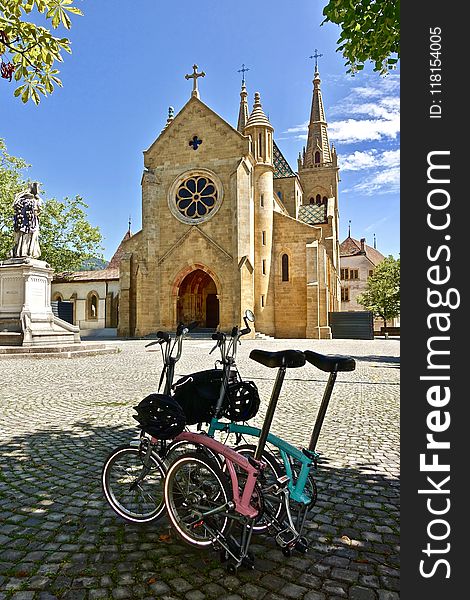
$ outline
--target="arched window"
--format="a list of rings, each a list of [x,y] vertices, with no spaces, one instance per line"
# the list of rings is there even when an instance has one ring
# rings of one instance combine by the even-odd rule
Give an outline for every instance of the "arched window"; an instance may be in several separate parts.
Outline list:
[[[320,152],[318,151],[316,151],[314,156],[314,160],[315,164],[320,164],[321,158]]]
[[[323,198],[323,204],[327,204],[328,203],[328,199],[325,195]]]
[[[317,194],[316,197],[316,203],[317,205],[321,205],[322,201],[321,199],[321,195],[319,194]]]
[[[88,294],[87,301],[87,320],[97,320],[98,318],[99,297],[97,292],[93,291]]]
[[[53,301],[63,302],[63,297],[61,293],[57,292],[55,292],[53,296]]]
[[[309,200],[309,204],[313,205],[315,202],[315,200],[312,196]]]
[[[281,263],[281,274],[282,272],[281,278],[283,282],[289,281],[289,258],[287,254],[283,254],[282,256]]]

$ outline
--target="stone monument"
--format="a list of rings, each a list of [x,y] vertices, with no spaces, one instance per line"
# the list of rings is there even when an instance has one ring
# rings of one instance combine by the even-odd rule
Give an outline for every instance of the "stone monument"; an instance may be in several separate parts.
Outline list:
[[[44,261],[39,260],[41,253],[39,242],[39,218],[42,202],[38,192],[38,183],[31,183],[27,189],[17,194],[14,200],[14,244],[8,259],[0,262],[0,345],[32,346],[81,343],[79,328],[58,318],[53,314],[51,306],[51,284],[54,270]]]

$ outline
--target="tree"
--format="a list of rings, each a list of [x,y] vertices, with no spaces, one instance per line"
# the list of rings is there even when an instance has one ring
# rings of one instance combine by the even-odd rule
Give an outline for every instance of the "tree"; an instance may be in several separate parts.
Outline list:
[[[400,0],[356,0],[352,3],[348,0],[329,0],[323,11],[325,18],[322,24],[326,22],[332,22],[342,27],[342,33],[337,41],[339,45],[337,51],[341,51],[346,61],[349,73],[354,73],[363,69],[366,61],[374,62],[374,70],[384,74],[395,67],[399,57],[400,31]]]
[[[384,321],[384,326],[387,327],[387,321],[399,316],[400,312],[400,259],[396,259],[391,255],[378,264],[373,274],[368,278],[366,291],[357,298],[357,302],[363,306],[366,310],[370,310],[377,317],[381,317]]]
[[[70,14],[82,15],[81,11],[72,4],[74,0],[0,0],[0,73],[2,78],[12,82],[12,78],[21,84],[14,91],[15,98],[19,96],[25,104],[30,99],[36,104],[40,103],[40,94],[45,96],[52,93],[55,86],[62,86],[55,63],[64,61],[61,52],[71,53],[70,40],[64,37],[55,37],[49,29],[35,23],[35,21],[44,21],[55,29],[62,27],[69,30],[71,26]],[[25,15],[31,15],[32,20],[26,20]]]
[[[80,270],[85,262],[103,259],[101,243],[102,237],[98,227],[93,227],[88,221],[86,213],[87,205],[79,195],[73,198],[66,197],[61,201],[54,199],[43,199],[44,203],[40,215],[40,233],[41,259],[49,263],[56,272],[63,272]],[[24,171],[29,165],[20,158],[13,157],[8,154],[4,141],[0,139],[0,260],[6,259],[13,246],[13,201],[16,194],[28,185],[29,180],[25,179]]]

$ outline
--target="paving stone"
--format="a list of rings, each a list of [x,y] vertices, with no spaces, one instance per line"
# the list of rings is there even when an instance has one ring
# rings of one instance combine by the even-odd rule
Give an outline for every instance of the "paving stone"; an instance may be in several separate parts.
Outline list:
[[[399,600],[399,594],[395,592],[387,590],[378,590],[378,599],[381,600]]]
[[[298,598],[302,597],[304,593],[308,591],[307,588],[292,583],[288,583],[280,590],[280,594],[288,598]]]
[[[349,591],[349,600],[376,600],[377,596],[375,592],[368,588],[357,586],[352,586]]]
[[[204,600],[206,597],[201,591],[197,590],[190,590],[184,595],[185,600]]]

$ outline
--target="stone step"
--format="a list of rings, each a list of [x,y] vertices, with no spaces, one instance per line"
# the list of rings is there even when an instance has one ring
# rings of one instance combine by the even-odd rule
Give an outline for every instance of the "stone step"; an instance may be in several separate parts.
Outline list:
[[[21,345],[23,341],[23,332],[7,331],[0,331],[0,347],[4,345],[16,347]]]
[[[38,352],[33,347],[31,352],[19,353],[8,352],[2,353],[0,350],[0,360],[11,359],[18,359],[25,358],[30,359],[55,358],[69,358],[94,356],[99,355],[114,354],[120,351],[118,347],[108,347],[106,348],[71,350],[54,353],[42,352]]]
[[[117,351],[117,349],[104,343],[96,343],[86,342],[84,343],[54,345],[26,346],[0,346],[0,357],[6,355],[10,356],[15,355],[22,356],[34,354],[49,355],[57,355],[74,353],[86,351],[87,352],[98,352],[111,349]]]
[[[270,336],[261,332],[256,332],[255,337],[255,339],[264,340],[273,340],[276,339],[272,336]]]

